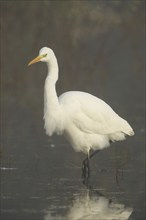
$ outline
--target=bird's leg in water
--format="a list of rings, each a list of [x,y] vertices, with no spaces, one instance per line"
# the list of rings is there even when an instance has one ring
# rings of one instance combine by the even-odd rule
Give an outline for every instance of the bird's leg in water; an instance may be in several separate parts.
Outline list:
[[[84,179],[88,179],[90,174],[90,166],[89,162],[90,156],[89,151],[88,154],[86,158],[83,162],[82,167],[82,176]]]
[[[90,174],[90,161],[89,160],[96,154],[101,150],[97,150],[95,151],[90,155],[88,151],[88,155],[85,159],[84,161],[83,159],[82,168],[82,177],[85,178],[89,178]]]

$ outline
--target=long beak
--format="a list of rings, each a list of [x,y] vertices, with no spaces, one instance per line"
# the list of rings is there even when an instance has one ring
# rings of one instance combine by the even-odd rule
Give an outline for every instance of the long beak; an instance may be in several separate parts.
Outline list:
[[[29,66],[35,63],[40,61],[43,57],[44,56],[39,55],[41,56],[38,56],[28,63],[28,67]]]

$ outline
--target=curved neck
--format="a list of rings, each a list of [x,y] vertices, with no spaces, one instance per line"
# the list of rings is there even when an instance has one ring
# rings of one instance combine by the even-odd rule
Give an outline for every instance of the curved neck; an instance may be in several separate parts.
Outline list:
[[[48,75],[47,78],[48,78],[52,81],[54,82],[54,85],[58,79],[58,74],[59,70],[57,60],[55,56],[53,57],[48,61],[50,62],[47,62],[48,71]]]
[[[58,79],[58,65],[56,57],[52,57],[54,58],[49,62],[47,63],[48,69],[48,73],[47,77],[45,81],[45,85],[44,98],[44,114],[53,112],[59,108],[59,104],[57,95],[56,90],[56,86],[55,86]]]

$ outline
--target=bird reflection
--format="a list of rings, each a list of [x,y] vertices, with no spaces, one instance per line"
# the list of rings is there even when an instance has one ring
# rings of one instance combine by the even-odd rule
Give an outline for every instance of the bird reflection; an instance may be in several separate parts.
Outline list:
[[[124,204],[119,204],[119,203],[107,198],[100,192],[96,190],[91,189],[91,187],[89,184],[89,178],[88,180],[84,180],[84,184],[87,187],[83,194],[81,194],[75,195],[71,206],[65,207],[69,210],[63,215],[56,215],[56,213],[52,213],[50,209],[45,216],[44,220],[95,220],[127,220],[130,216],[133,210],[132,208],[127,207],[126,208]]]
[[[94,220],[92,219],[101,220],[124,220],[128,219],[132,212],[132,209],[130,208],[124,208],[126,207],[122,204],[115,203],[103,196],[90,196],[89,190],[84,196],[78,197],[75,199],[73,205],[68,214],[66,219],[71,220]]]

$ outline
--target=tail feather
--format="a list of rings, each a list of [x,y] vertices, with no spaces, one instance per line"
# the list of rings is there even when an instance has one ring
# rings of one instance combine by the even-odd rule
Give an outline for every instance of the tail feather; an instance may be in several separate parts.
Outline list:
[[[132,128],[131,129],[131,130],[124,132],[123,133],[127,134],[129,136],[133,136],[135,134]]]
[[[126,136],[133,136],[134,134],[134,132],[132,128],[131,129],[131,126],[129,130],[126,130],[114,133],[109,135],[109,138],[112,142],[124,140],[126,139]]]
[[[121,118],[122,119],[120,123],[121,130],[120,128],[121,132],[122,132],[127,135],[129,136],[133,136],[134,134],[134,132],[132,128],[129,123],[125,120]]]

